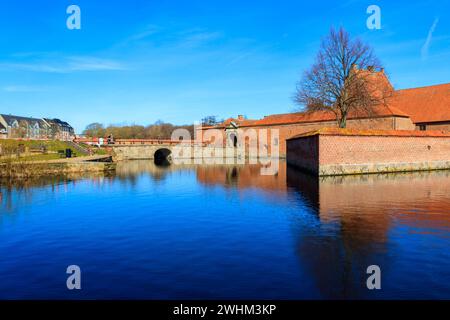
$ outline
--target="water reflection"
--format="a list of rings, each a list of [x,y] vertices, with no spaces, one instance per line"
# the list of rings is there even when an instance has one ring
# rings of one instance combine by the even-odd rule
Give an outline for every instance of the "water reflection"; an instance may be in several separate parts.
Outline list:
[[[155,166],[151,161],[120,162],[114,175],[48,177],[24,181],[0,182],[0,223],[3,213],[21,213],[24,208],[37,204],[33,194],[40,194],[48,203],[61,192],[78,192],[82,189],[105,194],[112,192],[115,198],[107,199],[110,210],[127,208],[130,201],[136,201],[138,208],[144,208],[151,202],[152,206],[177,211],[186,211],[199,216],[186,218],[173,213],[168,221],[165,214],[154,220],[152,215],[142,216],[143,221],[129,220],[130,226],[136,227],[145,222],[155,228],[162,228],[164,234],[174,232],[176,240],[185,223],[193,223],[199,219],[206,225],[196,225],[194,239],[209,236],[209,228],[215,226],[217,239],[208,239],[213,243],[223,241],[223,248],[217,244],[216,252],[231,250],[226,241],[240,243],[232,237],[239,234],[245,238],[246,232],[256,232],[247,229],[249,221],[261,228],[263,222],[243,216],[229,216],[220,208],[220,216],[206,216],[200,203],[210,190],[220,190],[212,198],[222,204],[230,203],[229,211],[244,209],[247,202],[263,213],[260,218],[280,226],[280,215],[287,221],[287,234],[267,229],[279,238],[272,239],[276,243],[290,237],[293,242],[293,256],[300,276],[283,279],[272,279],[273,292],[285,298],[311,297],[330,298],[397,298],[450,297],[450,256],[448,248],[450,244],[450,171],[316,178],[298,171],[281,162],[278,174],[274,176],[262,176],[258,165]],[[366,290],[366,267],[373,264],[381,266],[383,274],[383,291]],[[244,250],[236,261],[237,266],[257,248],[241,248],[238,244],[235,251]],[[292,279],[314,282],[311,292],[301,290],[302,283],[295,283]],[[183,247],[177,249],[194,255],[201,250],[177,243]],[[151,245],[167,244],[170,239],[154,237]],[[286,280],[286,297],[276,286],[276,282]],[[141,191],[125,197],[125,185]],[[259,298],[261,292],[256,290],[245,297]],[[283,266],[269,265],[282,275]],[[240,202],[232,201],[236,193]],[[211,251],[203,259],[211,259]],[[185,202],[178,202],[177,196],[183,198]],[[125,252],[129,252],[131,245],[127,244]],[[267,261],[274,260],[272,256],[266,256]],[[233,224],[226,225],[226,220],[232,220]],[[179,186],[190,187],[188,192]],[[170,202],[179,203],[172,208]],[[219,221],[225,225],[221,231]],[[109,223],[118,224],[113,218]],[[212,268],[206,265],[197,268]],[[262,279],[248,279],[256,282]],[[247,221],[240,224],[240,219]],[[219,261],[225,258],[218,256]]]
[[[38,190],[50,187],[51,194],[56,194],[67,191],[70,185],[75,186],[81,181],[89,180],[94,185],[103,183],[109,180],[111,182],[114,177],[111,173],[90,173],[85,175],[77,174],[71,174],[51,176],[44,176],[32,177],[25,179],[0,179],[0,217],[1,219],[1,213],[8,212],[19,211],[22,205],[28,204],[32,204],[33,200],[33,194]]]
[[[409,232],[427,234],[440,237],[448,244],[450,228],[450,171],[442,171],[399,174],[391,174],[317,178],[301,172],[282,163],[278,176],[261,176],[257,166],[203,167],[197,169],[197,180],[207,185],[222,185],[227,188],[233,187],[242,190],[253,187],[273,193],[278,193],[277,200],[285,202],[283,195],[287,195],[290,203],[300,203],[300,209],[310,213],[308,217],[294,213],[290,214],[292,231],[296,239],[297,253],[301,261],[316,281],[317,286],[323,296],[336,299],[351,298],[384,297],[381,293],[368,291],[365,285],[367,277],[366,268],[371,265],[379,265],[384,272],[391,272],[393,255],[389,247],[390,230],[398,227],[411,229]],[[408,248],[412,255],[418,253],[412,248]],[[441,281],[438,277],[434,283]],[[410,242],[411,247],[417,245]],[[443,254],[448,255],[448,249]],[[445,272],[447,278],[450,272]]]
[[[384,271],[400,276],[409,272],[400,267],[396,270],[391,270],[399,248],[394,249],[393,246],[405,246],[401,249],[410,255],[410,263],[414,263],[414,255],[420,254],[426,260],[433,260],[432,254],[426,258],[425,250],[436,241],[445,254],[449,254],[446,248],[450,227],[450,175],[448,171],[437,172],[357,176],[326,178],[311,184],[316,186],[317,204],[321,224],[334,226],[338,231],[328,247],[328,254],[323,261],[315,255],[311,255],[312,259],[319,259],[314,264],[342,268],[339,273],[343,275],[342,285],[328,286],[333,280],[329,278],[323,286],[326,291],[332,288],[342,288],[342,292],[330,292],[334,297],[360,297],[369,294],[364,286],[360,285],[367,276],[364,269],[357,266],[379,265]],[[303,194],[303,182],[288,180],[288,184],[293,185]],[[324,280],[324,268],[314,268],[310,269],[319,274],[316,278]],[[416,238],[410,233],[428,233],[433,237]],[[305,246],[305,241],[300,241],[301,253],[305,253],[312,246]],[[437,277],[432,282],[437,283],[442,280]],[[323,245],[319,250],[323,252]]]

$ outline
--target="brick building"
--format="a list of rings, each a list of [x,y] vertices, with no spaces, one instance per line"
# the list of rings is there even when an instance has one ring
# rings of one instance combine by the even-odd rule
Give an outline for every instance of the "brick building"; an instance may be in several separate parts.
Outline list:
[[[360,112],[351,112],[347,119],[347,128],[354,129],[399,130],[437,130],[450,131],[450,84],[439,85],[395,91],[383,70],[375,70],[371,69],[358,71],[369,73],[373,80],[391,88],[393,93],[392,97],[388,99],[386,104],[376,106],[370,114]],[[278,129],[279,135],[274,144],[278,144],[281,158],[286,155],[286,140],[297,135],[326,127],[337,127],[336,116],[331,112],[298,112],[296,113],[278,114],[270,115],[258,120],[249,120],[241,116],[230,118],[215,126],[202,127],[202,131],[213,128],[225,131],[228,145],[238,146],[238,129]]]
[[[415,125],[417,130],[439,130],[450,131],[450,83],[444,84],[396,91],[396,94],[392,100],[391,105],[406,113]]]

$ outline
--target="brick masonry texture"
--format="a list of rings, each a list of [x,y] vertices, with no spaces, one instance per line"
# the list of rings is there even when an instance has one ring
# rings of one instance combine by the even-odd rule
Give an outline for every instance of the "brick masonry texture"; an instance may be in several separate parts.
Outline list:
[[[308,132],[325,128],[336,128],[337,126],[336,121],[318,121],[320,122],[300,123],[281,125],[273,125],[255,126],[243,127],[242,130],[249,130],[253,129],[257,131],[261,130],[269,130],[267,140],[270,141],[270,130],[278,130],[279,134],[279,155],[282,159],[286,157],[286,140],[298,135]],[[409,118],[396,117],[386,117],[367,119],[349,119],[346,126],[351,129],[361,129],[396,130],[413,130],[416,128]],[[208,142],[205,138],[202,142]],[[268,146],[269,150],[271,154],[270,146]]]
[[[356,133],[352,135],[324,134],[319,132],[311,135],[301,136],[288,141],[287,150],[287,162],[320,175],[332,175],[386,172],[432,170],[450,168],[450,135],[435,136],[395,136],[390,133],[384,135],[360,135]]]

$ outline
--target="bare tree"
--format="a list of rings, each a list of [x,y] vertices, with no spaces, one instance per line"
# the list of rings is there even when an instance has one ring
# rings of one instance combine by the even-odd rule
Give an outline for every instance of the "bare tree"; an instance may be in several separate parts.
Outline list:
[[[217,116],[211,115],[212,116],[207,116],[202,119],[201,121],[202,125],[207,126],[213,126],[218,124],[219,123],[223,122],[223,120],[221,121],[217,119]]]
[[[342,28],[337,31],[332,27],[328,36],[324,38],[314,64],[304,75],[302,79],[298,84],[294,100],[308,112],[321,111],[326,111],[334,113],[339,127],[345,128],[349,112],[368,115],[372,114],[378,105],[387,103],[387,99],[392,95],[393,89],[384,74],[384,70],[370,47],[358,39],[351,39],[348,33]],[[382,73],[382,77],[376,77],[377,70]]]

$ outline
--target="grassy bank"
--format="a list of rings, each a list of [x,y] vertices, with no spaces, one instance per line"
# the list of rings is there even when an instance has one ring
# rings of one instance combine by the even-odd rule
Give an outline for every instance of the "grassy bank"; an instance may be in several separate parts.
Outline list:
[[[85,153],[75,149],[73,146],[66,142],[62,141],[21,140],[6,139],[4,140],[0,140],[0,162],[11,161],[30,161],[53,160],[59,158],[58,151],[62,150],[71,149],[72,153],[76,153],[78,157],[86,155]],[[26,152],[21,154],[19,158],[16,157],[17,153],[20,149]],[[42,150],[45,149],[46,153],[40,153],[36,150]],[[38,152],[34,153],[33,154],[33,150]]]
[[[16,161],[18,162],[0,163],[0,178],[9,179],[27,179],[40,176],[55,176],[71,174],[81,174],[94,173],[111,172],[115,170],[116,164],[112,162],[95,162],[85,161],[65,162],[61,161],[57,162],[34,162]]]
[[[0,140],[1,151],[0,156],[0,177],[11,179],[28,179],[36,176],[51,175],[61,175],[81,173],[88,173],[107,172],[115,170],[115,164],[109,163],[95,162],[86,161],[86,156],[90,153],[95,154],[96,152],[92,149],[76,145],[70,142],[58,141],[22,140]],[[66,149],[72,149],[72,154],[76,154],[77,159],[60,159],[60,151],[64,152],[63,157]],[[58,161],[49,161],[51,160],[60,160]]]
[[[0,145],[5,148],[18,148],[20,144],[21,144],[31,149],[35,149],[39,148],[43,146],[47,147],[47,150],[57,152],[58,150],[62,150],[67,148],[71,148],[66,142],[62,141],[50,140],[52,141],[30,140],[20,140],[7,139],[3,140],[0,140]]]

